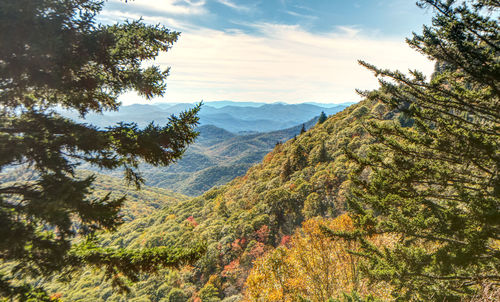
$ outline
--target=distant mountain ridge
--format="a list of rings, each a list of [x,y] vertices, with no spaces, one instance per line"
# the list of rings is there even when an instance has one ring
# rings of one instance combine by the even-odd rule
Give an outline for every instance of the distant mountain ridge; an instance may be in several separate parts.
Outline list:
[[[282,102],[243,102],[237,101],[223,100],[221,101],[205,101],[204,103],[212,107],[217,108],[221,108],[227,106],[250,107],[259,107],[263,105],[278,104],[289,104]],[[300,103],[294,103],[297,104],[309,104],[314,105],[325,108],[330,108],[335,107],[341,105],[349,106],[354,104],[358,102],[325,103],[320,102],[304,102]],[[189,104],[181,102],[179,103],[156,103],[153,105],[159,106],[165,108],[176,105],[181,104]]]
[[[323,107],[316,104],[301,103],[297,104],[274,103],[270,104],[258,103],[248,103],[238,104],[237,102],[221,101],[222,102],[205,103],[199,113],[200,125],[213,125],[227,130],[234,133],[244,133],[267,132],[289,128],[308,121],[317,116],[323,111],[328,115],[334,114],[346,108],[347,104],[339,104],[332,107]],[[141,128],[153,121],[159,124],[167,123],[171,114],[177,114],[195,105],[188,103],[169,104],[164,102],[157,104],[135,104],[121,107],[118,112],[106,112],[102,114],[88,114],[84,120],[75,112],[60,110],[63,115],[78,121],[93,124],[99,127],[106,127],[121,122],[136,122]]]

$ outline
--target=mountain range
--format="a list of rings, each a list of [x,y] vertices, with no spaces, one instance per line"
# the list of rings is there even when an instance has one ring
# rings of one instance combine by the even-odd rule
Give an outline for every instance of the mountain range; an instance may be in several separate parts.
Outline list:
[[[274,131],[289,128],[306,122],[319,115],[322,111],[329,115],[334,114],[346,108],[348,104],[338,104],[324,105],[303,103],[299,104],[288,104],[280,103],[249,105],[245,103],[241,104],[234,102],[226,101],[222,103],[207,103],[203,105],[198,115],[200,119],[200,125],[212,125],[234,133],[250,133]],[[159,124],[167,123],[170,115],[179,113],[196,105],[191,103],[160,103],[156,104],[136,104],[120,107],[119,111],[100,114],[91,113],[82,118],[78,113],[61,109],[62,114],[75,120],[95,125],[99,127],[106,127],[121,122],[136,122],[141,128],[152,122]]]

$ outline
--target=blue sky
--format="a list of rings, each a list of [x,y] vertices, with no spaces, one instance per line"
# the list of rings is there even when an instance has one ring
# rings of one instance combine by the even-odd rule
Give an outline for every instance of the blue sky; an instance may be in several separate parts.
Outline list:
[[[357,60],[362,59],[383,67],[403,70],[418,69],[429,75],[433,64],[404,44],[404,38],[410,36],[412,31],[420,32],[422,24],[430,24],[431,12],[418,8],[412,0],[354,0],[259,0],[136,0],[125,3],[119,0],[108,0],[99,19],[106,24],[131,19],[143,18],[145,22],[153,24],[160,23],[174,30],[182,32],[180,39],[168,53],[160,56],[154,63],[172,68],[165,97],[153,100],[157,102],[185,102],[225,100],[269,102],[315,102],[334,103],[360,100],[354,89],[372,89],[377,87],[377,81],[369,72],[358,65]],[[121,98],[124,104],[145,102],[133,94],[126,94]]]

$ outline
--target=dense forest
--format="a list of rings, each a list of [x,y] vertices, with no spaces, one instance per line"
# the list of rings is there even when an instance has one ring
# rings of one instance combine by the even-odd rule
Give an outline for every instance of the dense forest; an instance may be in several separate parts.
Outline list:
[[[0,115],[1,143],[5,148],[0,149],[0,298],[25,301],[194,301],[198,302],[275,301],[367,302],[372,301],[498,301],[500,297],[500,59],[500,29],[498,25],[499,2],[494,0],[447,1],[421,0],[418,5],[433,11],[433,22],[407,41],[410,46],[435,61],[435,71],[429,78],[417,71],[404,72],[381,69],[364,61],[359,62],[379,78],[379,89],[359,92],[364,100],[330,116],[323,113],[306,125],[275,132],[237,136],[215,127],[201,127],[198,146],[185,153],[185,170],[214,160],[214,167],[227,160],[233,168],[246,156],[255,160],[272,145],[272,150],[242,175],[210,189],[196,186],[184,192],[200,196],[190,197],[144,184],[148,175],[139,171],[145,167],[164,167],[178,160],[196,139],[200,105],[171,116],[165,126],[124,123],[101,129],[63,117],[51,109],[56,102],[84,114],[118,107],[117,95],[131,88],[148,97],[163,94],[166,72],[154,67],[142,68],[140,62],[168,50],[179,34],[160,27],[134,23],[94,28],[92,21],[103,5],[95,1],[63,2],[54,0],[27,7],[44,11],[45,15],[20,9],[15,1],[0,5],[0,18],[16,15],[41,23],[40,32],[28,37],[37,49],[14,44],[2,54],[3,77],[13,80],[0,82],[1,99],[5,107]],[[19,74],[14,67],[33,64],[28,55],[39,55],[39,48],[61,57],[79,49],[83,57],[74,64],[39,66],[49,77],[40,76],[38,69]],[[40,34],[54,33],[54,23],[64,29],[58,38],[71,41],[71,47],[56,43],[61,54],[40,41]],[[122,178],[94,174],[98,170],[125,173]],[[0,20],[0,31],[14,28]],[[26,54],[22,56],[8,56],[4,53]],[[81,89],[80,99],[72,93]],[[19,25],[21,34],[28,29]]]
[[[132,288],[127,300],[135,298],[149,300],[167,299],[171,293],[183,292],[186,299],[201,296],[203,302],[210,294],[213,301],[227,297],[237,299],[244,288],[246,279],[254,260],[286,242],[304,221],[318,217],[333,218],[345,212],[345,196],[349,173],[351,168],[343,150],[347,146],[360,152],[365,151],[371,140],[362,126],[362,121],[370,117],[370,113],[387,114],[384,105],[370,102],[362,102],[337,114],[294,139],[278,145],[264,159],[262,163],[252,167],[246,174],[221,187],[217,187],[196,198],[178,203],[150,216],[124,224],[104,242],[112,246],[143,247],[188,245],[198,241],[207,243],[207,251],[199,261],[182,273],[165,272],[161,275],[147,276]],[[70,300],[92,295],[93,299],[123,299],[121,295],[109,296],[111,285],[101,281],[102,277],[85,274],[82,279],[78,279],[61,288],[57,287],[52,291],[61,293]],[[156,290],[155,280],[163,280],[161,289]]]

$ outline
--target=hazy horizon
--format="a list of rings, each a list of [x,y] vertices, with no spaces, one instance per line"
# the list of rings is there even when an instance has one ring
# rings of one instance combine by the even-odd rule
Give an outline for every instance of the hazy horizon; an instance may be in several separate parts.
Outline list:
[[[340,102],[336,103],[332,102],[308,101],[298,101],[293,103],[280,101],[252,101],[230,100],[216,100],[204,101],[206,100],[198,101],[170,101],[172,102],[158,100],[156,101],[148,101],[134,102],[126,104],[122,104],[123,106],[136,105],[134,104],[143,105],[156,105],[167,104],[171,105],[180,104],[196,104],[200,102],[204,104],[225,103],[251,104],[253,105],[260,104],[264,105],[275,104],[297,105],[302,104],[309,104],[321,106],[322,105],[351,105],[359,102],[360,101],[347,102],[349,101],[344,102]]]

